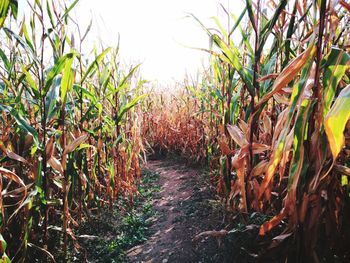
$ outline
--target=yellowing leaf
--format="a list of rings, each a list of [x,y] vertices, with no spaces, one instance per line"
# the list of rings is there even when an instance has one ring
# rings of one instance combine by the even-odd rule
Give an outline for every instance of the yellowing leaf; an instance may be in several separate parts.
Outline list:
[[[326,132],[332,154],[335,161],[344,144],[344,131],[346,124],[350,117],[350,85],[342,90],[337,98],[328,114],[326,116],[324,121],[325,131]]]

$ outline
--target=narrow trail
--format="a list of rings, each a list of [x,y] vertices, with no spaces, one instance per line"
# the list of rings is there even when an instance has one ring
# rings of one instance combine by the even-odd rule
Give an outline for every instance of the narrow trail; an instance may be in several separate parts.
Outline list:
[[[160,176],[158,183],[160,187],[160,191],[153,204],[155,210],[157,215],[150,229],[151,235],[146,242],[142,244],[129,249],[127,254],[129,262],[160,262],[164,263],[169,262],[179,262],[183,263],[192,262],[216,262],[220,261],[218,254],[218,246],[216,240],[212,238],[205,239],[197,243],[193,241],[194,237],[201,232],[217,228],[220,221],[220,211],[216,211],[217,204],[213,205],[215,202],[213,189],[210,189],[199,170],[189,168],[182,164],[170,162],[166,160],[155,160],[148,163],[147,169],[158,172]]]

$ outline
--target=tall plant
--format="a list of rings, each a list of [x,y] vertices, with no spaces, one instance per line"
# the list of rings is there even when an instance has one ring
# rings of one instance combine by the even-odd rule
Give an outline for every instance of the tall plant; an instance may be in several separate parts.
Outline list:
[[[77,5],[78,1],[67,3],[52,1],[29,1],[28,6],[31,11],[23,20],[16,23],[10,19],[8,23],[1,21],[4,26],[1,30],[0,106],[1,118],[0,129],[1,195],[1,251],[5,260],[19,262],[41,258],[55,260],[51,252],[57,244],[56,237],[62,240],[62,257],[67,258],[67,248],[71,242],[78,247],[74,235],[74,230],[80,223],[91,207],[111,206],[119,194],[132,194],[136,191],[134,185],[140,174],[139,159],[142,148],[139,131],[139,125],[136,121],[138,113],[134,109],[145,96],[142,91],[143,82],[137,76],[138,65],[125,73],[118,65],[118,49],[106,48],[99,53],[95,50],[93,58],[84,56],[81,52],[81,46],[90,27],[84,33],[79,35],[78,43],[72,34],[70,11]],[[5,18],[10,7],[12,14],[17,15],[17,1],[1,1],[1,19]]]

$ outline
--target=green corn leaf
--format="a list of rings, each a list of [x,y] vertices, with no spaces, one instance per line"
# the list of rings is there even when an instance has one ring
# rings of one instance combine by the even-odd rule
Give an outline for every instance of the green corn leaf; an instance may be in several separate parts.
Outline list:
[[[216,17],[212,17],[213,20],[222,34],[224,38],[224,39],[228,39],[228,33],[225,29],[221,24],[218,18]]]
[[[11,12],[14,18],[17,19],[18,15],[18,0],[10,0],[10,2]]]
[[[102,73],[99,79],[99,84],[102,88],[103,86],[103,93],[105,93],[105,89],[110,82],[109,81],[112,74],[112,71],[110,67],[106,66],[107,67],[103,68]]]
[[[0,57],[4,64],[5,68],[9,73],[10,69],[11,71],[12,65],[5,54],[1,48],[0,50]]]
[[[30,74],[24,66],[22,66],[22,70],[25,76],[25,79],[26,81],[29,85],[31,89],[31,90],[37,98],[40,98],[40,94],[37,86],[36,83]]]
[[[295,194],[296,193],[296,189],[299,183],[300,178],[304,176],[308,166],[304,161],[304,147],[305,133],[307,129],[308,122],[312,107],[311,108],[312,104],[309,99],[305,99],[300,105],[299,111],[294,127],[293,150],[293,156],[291,164],[290,172],[288,180],[288,190],[293,192]]]
[[[120,122],[124,115],[126,113],[132,108],[140,101],[145,98],[148,94],[144,94],[137,97],[125,105],[121,107],[120,111],[118,113],[118,117],[117,115],[116,122],[117,124],[120,123]]]
[[[61,95],[62,105],[65,105],[67,92],[69,92],[69,91],[73,85],[74,81],[74,73],[72,69],[72,64],[74,59],[74,55],[67,59],[65,64],[62,76],[61,85]]]
[[[47,118],[47,122],[51,121],[52,118],[57,114],[58,108],[56,107],[59,96],[59,92],[61,84],[61,79],[63,79],[59,76],[57,76],[54,80],[52,86],[48,92],[48,93],[45,99],[45,109]]]
[[[10,5],[10,0],[1,0],[0,3],[0,28],[4,26],[3,25],[8,14],[9,9]]]
[[[76,6],[79,1],[80,0],[76,0],[67,8],[66,8],[65,12],[62,17],[61,19],[63,20],[67,18],[71,10]]]
[[[81,93],[89,99],[90,99],[93,104],[97,104],[97,97],[85,88],[75,84],[76,85],[73,85],[74,90],[79,94]]]
[[[259,55],[259,57],[263,50],[263,48],[269,35],[272,31],[272,30],[276,23],[279,17],[286,5],[288,1],[286,0],[281,0],[271,20],[269,20],[269,21],[263,29],[262,28],[261,36],[257,53]]]
[[[7,246],[7,244],[2,235],[1,233],[0,235],[0,251],[1,253],[5,253]]]
[[[16,40],[30,56],[33,60],[34,61],[38,64],[40,64],[38,59],[34,52],[33,48],[29,46],[23,38],[17,34],[12,31],[11,29],[4,27],[3,29],[8,36],[13,36]]]
[[[81,80],[80,83],[83,83],[88,76],[95,70],[102,61],[107,54],[113,49],[111,48],[106,48],[102,53],[98,55],[94,61],[90,64],[87,70]]]
[[[234,14],[231,14],[231,16],[235,22],[235,23],[230,32],[229,31],[229,36],[231,36],[234,32],[239,25],[240,27],[241,20],[242,20],[244,16],[247,11],[247,10],[246,6],[238,18],[237,20],[236,17]]]
[[[285,67],[288,63],[290,55],[291,50],[292,51],[290,47],[291,42],[291,38],[296,28],[296,27],[293,26],[295,25],[297,6],[298,2],[295,2],[290,20],[288,27],[286,39],[285,46],[285,58],[283,63],[283,67]]]
[[[32,42],[29,37],[28,31],[26,25],[26,24],[24,21],[22,24],[22,29],[24,37],[25,40],[28,45],[31,49],[32,50],[34,50],[34,47]]]
[[[122,79],[117,88],[118,89],[115,89],[113,93],[115,94],[115,93],[120,91],[125,88],[126,85],[128,80],[130,80],[130,78],[134,75],[135,71],[139,68],[140,64],[137,65],[130,70],[126,76]]]
[[[323,94],[324,104],[324,117],[328,113],[332,104],[340,81],[343,77],[345,73],[350,67],[350,55],[346,52],[342,50],[336,48],[332,48],[331,52],[329,54],[325,59],[324,66],[323,84],[324,90]]]
[[[266,62],[261,68],[261,75],[263,76],[268,75],[273,73],[275,69],[277,58],[278,53],[273,53],[275,54],[271,55],[270,59],[266,61]],[[269,90],[272,86],[272,80],[265,80],[261,85],[261,87],[260,96],[264,96],[264,95],[271,90]]]
[[[255,32],[257,32],[256,23],[255,17],[253,11],[252,7],[252,3],[251,0],[246,0],[246,7],[248,11],[248,15],[252,26]]]
[[[46,3],[48,18],[49,16],[50,22],[52,27],[55,28],[55,25],[52,13],[50,6],[49,1],[47,0]]]
[[[66,61],[71,59],[76,55],[73,53],[69,53],[62,57],[58,59],[58,60],[48,73],[46,77],[45,82],[44,95],[48,91],[51,86],[53,82],[55,77],[62,72],[62,71],[66,65]]]
[[[240,61],[238,49],[232,45],[233,46],[228,46],[220,37],[215,34],[212,36],[214,41],[217,45],[222,51],[224,55],[224,60],[230,64],[236,69],[246,85],[251,94],[255,94],[255,92],[254,88],[252,84],[252,74],[248,70],[243,67]]]

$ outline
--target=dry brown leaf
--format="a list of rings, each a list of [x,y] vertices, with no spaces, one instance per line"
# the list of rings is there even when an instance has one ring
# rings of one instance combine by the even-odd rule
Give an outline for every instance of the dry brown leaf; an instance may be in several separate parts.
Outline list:
[[[50,159],[54,152],[54,147],[55,143],[54,139],[55,140],[54,136],[52,136],[47,143],[45,149],[46,155],[48,160],[49,159]]]
[[[272,133],[272,127],[271,118],[266,114],[264,114],[263,121],[263,126],[264,132],[271,135]]]
[[[265,144],[257,143],[253,143],[252,146],[252,150],[254,154],[260,154],[266,151],[270,150],[271,147]]]
[[[304,192],[302,204],[299,212],[299,221],[302,223],[304,223],[308,207],[309,201],[309,196],[305,193]]]
[[[278,246],[285,240],[289,238],[293,233],[294,232],[289,232],[291,233],[282,234],[277,236],[272,239],[272,242],[270,246],[269,245],[269,249],[271,249]]]
[[[9,170],[2,167],[0,167],[0,174],[1,174],[10,180],[16,182],[19,186],[20,184],[23,194],[23,198],[17,203],[19,204],[23,202],[27,195],[27,188],[21,178],[16,175],[16,174]],[[0,189],[2,192],[2,178],[0,178],[0,183],[1,189]],[[0,201],[0,205],[2,202],[3,201]],[[0,196],[1,198],[1,193]]]
[[[275,144],[277,143],[279,136],[285,125],[287,120],[289,109],[287,108],[283,110],[278,116],[277,122],[275,127],[273,136],[272,140],[272,144],[271,148],[275,148]]]
[[[269,163],[268,160],[264,160],[260,162],[256,165],[254,167],[251,172],[251,175],[252,177],[259,176],[265,173],[267,169]]]
[[[7,156],[11,159],[24,163],[27,163],[27,161],[22,157],[13,152],[9,151],[8,153],[7,151]]]
[[[65,173],[64,172],[64,170],[62,165],[54,156],[50,156],[52,157],[48,160],[48,163],[50,166],[61,174]]]
[[[244,174],[245,166],[245,156],[244,154],[242,155],[241,151],[238,153],[232,158],[231,163],[232,167],[235,168],[235,169],[238,179],[236,183],[238,182],[241,195],[240,205],[240,209],[245,212],[247,212],[246,192],[245,187],[245,172]]]
[[[192,241],[197,241],[202,238],[209,236],[219,238],[225,237],[228,233],[228,231],[226,230],[214,231],[215,230],[211,231],[205,231],[198,234],[194,237]]]
[[[63,170],[66,170],[67,154],[68,154],[73,151],[82,143],[88,138],[88,134],[84,134],[86,135],[83,135],[74,140],[73,142],[66,146],[66,147],[62,155],[62,159],[61,164],[63,168]]]
[[[287,105],[291,104],[290,103],[290,99],[288,97],[278,93],[274,94],[273,96],[277,103]]]
[[[231,137],[235,142],[236,143],[241,147],[242,147],[248,144],[248,142],[245,137],[242,131],[235,125],[227,125],[227,129]]]
[[[237,122],[240,129],[241,129],[244,134],[248,135],[249,133],[249,128],[247,123],[240,119],[237,121]],[[247,136],[246,137],[247,139]]]
[[[277,77],[278,77],[279,74],[273,73],[275,74],[270,74],[262,77],[256,80],[259,82],[262,82],[266,80],[273,79]]]
[[[311,44],[307,50],[302,53],[297,57],[287,66],[284,69],[279,75],[274,82],[272,89],[270,92],[263,96],[256,106],[256,109],[258,109],[266,102],[275,94],[285,87],[286,87],[289,82],[297,75],[308,60],[312,58],[314,54],[316,49],[314,44]]]
[[[219,140],[219,146],[222,153],[222,155],[229,155],[233,153],[233,152],[223,140]]]
[[[282,209],[282,210],[279,214],[275,216],[270,220],[264,223],[260,228],[259,235],[264,235],[268,232],[273,228],[279,224],[285,217],[286,216],[286,212],[285,209]]]
[[[82,143],[88,138],[88,134],[84,134],[86,135],[83,135],[74,140],[73,142],[67,145],[65,149],[64,154],[68,154],[73,151]]]

